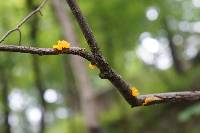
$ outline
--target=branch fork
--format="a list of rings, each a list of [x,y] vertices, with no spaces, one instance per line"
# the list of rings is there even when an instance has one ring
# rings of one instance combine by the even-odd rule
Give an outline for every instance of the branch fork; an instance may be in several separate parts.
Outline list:
[[[177,92],[173,92],[161,93],[144,95],[134,96],[131,93],[130,85],[124,80],[123,80],[121,76],[115,72],[113,70],[102,55],[97,43],[89,26],[86,22],[78,5],[75,0],[66,0],[66,1],[71,9],[71,10],[77,21],[90,48],[91,52],[86,51],[84,48],[72,47],[65,49],[61,51],[58,51],[52,48],[40,48],[24,46],[8,45],[0,45],[0,51],[5,52],[11,52],[26,53],[42,55],[49,55],[70,54],[77,55],[93,63],[99,68],[100,72],[99,77],[100,75],[100,78],[109,80],[118,90],[120,93],[124,98],[132,107],[139,106],[146,106],[163,103],[185,102],[198,101],[200,100],[200,91],[193,91]],[[43,1],[39,7],[35,10],[30,13],[13,29],[9,31],[0,39],[0,43],[1,43],[13,32],[17,30],[20,34],[20,39],[19,43],[21,44],[21,33],[19,29],[23,24],[29,20],[32,16],[38,12],[40,13],[42,8],[48,0],[43,0]]]

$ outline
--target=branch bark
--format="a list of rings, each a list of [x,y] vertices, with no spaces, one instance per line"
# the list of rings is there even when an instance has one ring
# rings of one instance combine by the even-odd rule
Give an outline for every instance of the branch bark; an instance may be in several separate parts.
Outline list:
[[[1,45],[0,47],[0,51],[27,53],[33,54],[44,55],[50,55],[67,54],[71,54],[80,56],[86,59],[91,62],[91,63],[96,64],[100,71],[100,72],[99,76],[103,79],[107,79],[117,88],[120,93],[124,98],[132,107],[136,106],[147,105],[151,105],[161,103],[183,102],[190,101],[199,101],[200,94],[199,91],[182,92],[168,93],[155,94],[143,95],[136,97],[132,96],[131,94],[130,85],[124,80],[123,80],[121,76],[114,72],[105,59],[102,55],[99,49],[96,41],[89,26],[86,22],[75,0],[66,0],[79,24],[85,37],[92,52],[91,54],[84,49],[76,47],[72,47],[61,51],[57,51],[51,48],[40,48],[23,46],[5,45]],[[148,100],[149,101],[148,103],[144,102]]]
[[[94,62],[94,58],[93,55],[86,51],[86,49],[77,47],[72,47],[68,49],[65,49],[61,51],[56,50],[52,48],[42,48],[26,46],[7,45],[0,45],[0,51],[5,52],[9,52],[26,53],[40,55],[40,56],[47,55],[53,55],[68,54],[77,55],[84,58],[89,61]]]
[[[31,12],[18,23],[15,28],[12,29],[5,33],[1,39],[0,38],[0,43],[2,43],[9,35],[15,31],[18,31],[20,36],[19,43],[21,43],[21,34],[20,27],[24,24],[33,16],[39,12],[40,14],[41,12],[41,10],[47,2],[49,0],[43,0],[39,7],[35,9],[35,10]]]
[[[158,103],[162,103],[175,102],[189,101],[189,99],[194,100],[199,100],[199,91],[193,92],[183,92],[156,94],[152,94],[135,97],[131,95],[130,85],[125,81],[121,78],[121,76],[114,72],[110,66],[108,64],[102,55],[98,48],[97,43],[88,24],[86,22],[77,3],[76,4],[76,0],[66,0],[74,15],[88,43],[94,56],[96,65],[97,65],[100,70],[100,77],[104,79],[108,79],[119,91],[121,94],[132,107],[137,106],[146,105],[150,105]],[[145,101],[147,101],[148,100],[147,104]]]
[[[66,1],[71,9],[83,33],[88,44],[89,45],[94,56],[95,62],[91,62],[93,63],[97,65],[97,66],[100,70],[100,72],[99,76],[103,79],[107,79],[117,88],[120,93],[124,98],[130,105],[137,105],[138,103],[137,98],[131,95],[130,85],[125,81],[121,78],[121,76],[114,72],[105,59],[102,55],[98,47],[97,43],[89,26],[84,18],[78,5],[76,2],[76,0],[66,0]]]
[[[156,104],[167,103],[178,103],[182,102],[182,103],[186,102],[190,102],[199,101],[200,99],[200,91],[185,91],[181,92],[175,92],[159,93],[151,94],[138,96],[137,99],[138,97],[138,105],[136,106],[140,106],[144,105],[147,106]],[[145,103],[145,99],[149,98],[153,98],[154,96],[154,100],[151,101],[151,99],[148,103],[144,104]]]

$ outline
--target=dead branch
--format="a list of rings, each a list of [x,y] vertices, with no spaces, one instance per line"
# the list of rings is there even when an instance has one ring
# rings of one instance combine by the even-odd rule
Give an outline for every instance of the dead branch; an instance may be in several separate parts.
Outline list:
[[[20,32],[19,33],[19,44],[21,44],[21,34],[20,27],[24,24],[33,16],[39,12],[41,15],[41,10],[47,2],[49,0],[43,0],[39,7],[35,9],[35,10],[31,12],[17,24],[16,27],[6,32],[0,40],[0,44],[1,43],[12,33],[16,31]]]
[[[126,81],[122,79],[122,77],[115,72],[114,72],[101,53],[101,52],[89,26],[86,22],[77,3],[76,4],[76,0],[66,0],[72,11],[79,24],[82,31],[87,41],[92,53],[86,51],[85,49],[76,47],[72,47],[68,49],[65,49],[61,51],[58,51],[52,48],[40,48],[24,46],[8,45],[0,45],[0,51],[5,52],[13,52],[26,53],[42,55],[52,55],[67,54],[71,54],[80,56],[93,63],[96,64],[100,71],[100,72],[99,76],[103,79],[107,79],[117,88],[120,93],[124,98],[132,107],[145,105],[143,106],[145,106],[163,103],[185,102],[194,101],[199,101],[200,99],[200,91],[193,91],[177,92],[173,92],[161,93],[155,94],[141,95],[137,97],[131,95],[131,91],[130,86]],[[27,16],[13,29],[5,34],[0,41],[0,43],[14,31],[19,30],[20,27],[31,17],[38,12],[40,12],[41,8],[44,6],[47,1],[48,0],[44,0],[41,5]]]
[[[26,46],[7,45],[0,45],[0,51],[5,52],[10,52],[25,53],[36,54],[41,56],[44,55],[51,55],[68,54],[77,55],[82,57],[91,62],[95,61],[94,60],[94,59],[93,55],[86,51],[86,49],[77,47],[70,47],[69,49],[65,49],[61,51],[56,50],[52,48],[41,48]]]
[[[159,93],[144,95],[142,95],[137,97],[138,101],[138,105],[135,106],[143,106],[141,105],[147,106],[156,104],[167,103],[179,103],[199,101],[200,99],[200,91],[185,91],[181,92],[175,92]],[[145,101],[146,100],[149,99],[149,101],[146,101],[146,104]]]
[[[90,28],[83,16],[79,7],[75,0],[66,0],[66,1],[71,9],[84,35],[90,48],[91,48],[91,52],[93,53],[95,60],[96,61],[92,63],[95,63],[100,70],[100,77],[103,79],[108,79],[118,90],[130,105],[137,105],[137,98],[131,95],[130,85],[125,81],[121,78],[122,77],[115,72],[114,72],[110,66],[102,55],[98,47],[97,41],[96,41]]]

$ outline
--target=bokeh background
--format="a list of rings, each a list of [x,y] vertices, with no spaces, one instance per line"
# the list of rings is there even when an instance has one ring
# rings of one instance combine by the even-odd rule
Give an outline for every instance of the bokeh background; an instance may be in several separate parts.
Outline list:
[[[0,132],[3,133],[36,133],[75,133],[89,132],[87,123],[88,119],[84,109],[95,114],[96,125],[101,132],[110,133],[142,133],[161,133],[159,132],[174,133],[182,132],[199,133],[200,128],[199,124],[200,120],[200,103],[192,103],[157,105],[149,107],[141,107],[131,108],[109,82],[98,77],[99,70],[90,70],[88,67],[89,62],[85,60],[81,60],[84,67],[84,72],[78,75],[75,58],[70,55],[64,56],[33,56],[28,54],[10,53],[0,52],[0,77],[1,81],[0,92]],[[93,31],[95,37],[103,54],[113,68],[117,72],[127,81],[132,85],[137,87],[141,94],[156,93],[173,91],[196,90],[200,88],[200,34],[200,0],[77,0],[86,19]],[[22,33],[22,45],[42,47],[51,47],[59,40],[66,40],[65,32],[69,32],[62,27],[62,23],[58,16],[58,11],[53,0],[49,0],[42,10],[42,16],[38,14],[34,16],[25,24],[20,29]],[[8,0],[0,2],[0,35],[1,37],[9,30],[15,27],[20,20],[41,3],[41,0]],[[69,15],[67,17],[71,25],[73,31],[69,36],[75,37],[78,44],[82,47],[88,49],[86,42],[65,0],[61,0],[60,10]],[[2,44],[7,44],[18,45],[19,37],[19,33],[14,31]],[[88,101],[84,102],[84,92],[89,92],[95,110],[88,108]],[[86,78],[87,82],[83,85],[80,80]],[[85,85],[88,89],[84,90]],[[76,45],[71,43],[72,46]]]

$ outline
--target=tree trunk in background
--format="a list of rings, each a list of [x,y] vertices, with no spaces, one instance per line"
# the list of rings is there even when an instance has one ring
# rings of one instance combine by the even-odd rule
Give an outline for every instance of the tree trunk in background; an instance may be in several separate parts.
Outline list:
[[[79,57],[74,56],[70,56],[70,60],[73,70],[74,76],[79,93],[81,105],[82,110],[84,115],[86,126],[88,130],[88,132],[92,133],[96,133],[100,132],[100,126],[97,119],[97,113],[96,109],[95,104],[94,94],[92,90],[92,86],[88,76],[84,62],[84,60]],[[63,4],[60,0],[52,0],[53,7],[54,9],[61,26],[63,30],[62,29],[64,37],[64,38],[68,40],[73,46],[78,46],[78,42],[76,40],[75,34],[71,23],[70,18],[67,13],[64,9]]]
[[[11,133],[11,128],[9,124],[9,117],[10,111],[9,107],[8,94],[8,78],[6,73],[4,69],[2,68],[0,68],[0,80],[2,92],[2,99],[3,107],[4,111],[3,109],[4,115],[4,133]]]
[[[40,126],[39,133],[44,133],[45,131],[45,115],[46,107],[46,103],[43,97],[45,90],[45,88],[42,82],[41,76],[41,72],[40,70],[38,57],[34,56],[33,57],[33,68],[35,79],[35,84],[39,92],[40,101],[41,105],[42,117],[41,116]]]
[[[79,109],[80,102],[78,101],[80,101],[78,93],[78,90],[76,88],[74,77],[73,75],[71,66],[68,58],[70,56],[66,55],[63,55],[62,58],[62,63],[64,70],[64,76],[65,80],[64,78],[65,83],[64,85],[65,91],[65,95],[64,95],[65,97],[67,106],[69,106],[72,110],[73,112],[77,112]]]
[[[183,66],[180,59],[179,59],[176,47],[173,41],[173,36],[169,28],[167,21],[167,19],[165,18],[163,23],[164,27],[164,29],[165,29],[167,33],[167,37],[169,42],[169,46],[171,53],[174,65],[174,67],[177,73],[182,74],[184,71]]]
[[[38,90],[40,99],[41,109],[42,114],[41,118],[40,125],[39,133],[44,133],[45,131],[45,117],[46,103],[43,96],[44,96],[45,88],[45,86],[44,86],[41,74],[41,71],[39,65],[39,60],[37,55],[32,55],[32,61],[34,76],[35,81],[35,85]],[[35,47],[37,43],[36,42],[37,38],[38,26],[39,19],[37,15],[32,19],[30,26],[30,37]],[[29,10],[33,10],[38,7],[35,5],[34,4],[34,0],[27,0],[26,3],[27,1],[27,6]]]
[[[64,71],[64,82],[65,80],[64,87],[64,95],[66,106],[70,108],[70,109],[73,113],[72,115],[77,113],[80,109],[80,100],[77,88],[75,84],[74,76],[73,75],[71,65],[69,61],[68,55],[63,55],[62,58],[62,63]],[[79,124],[76,123],[73,119],[73,116],[72,116],[66,120],[71,121],[68,124],[69,132],[74,133],[78,133],[80,132],[79,128]],[[72,120],[70,120],[71,118]]]

